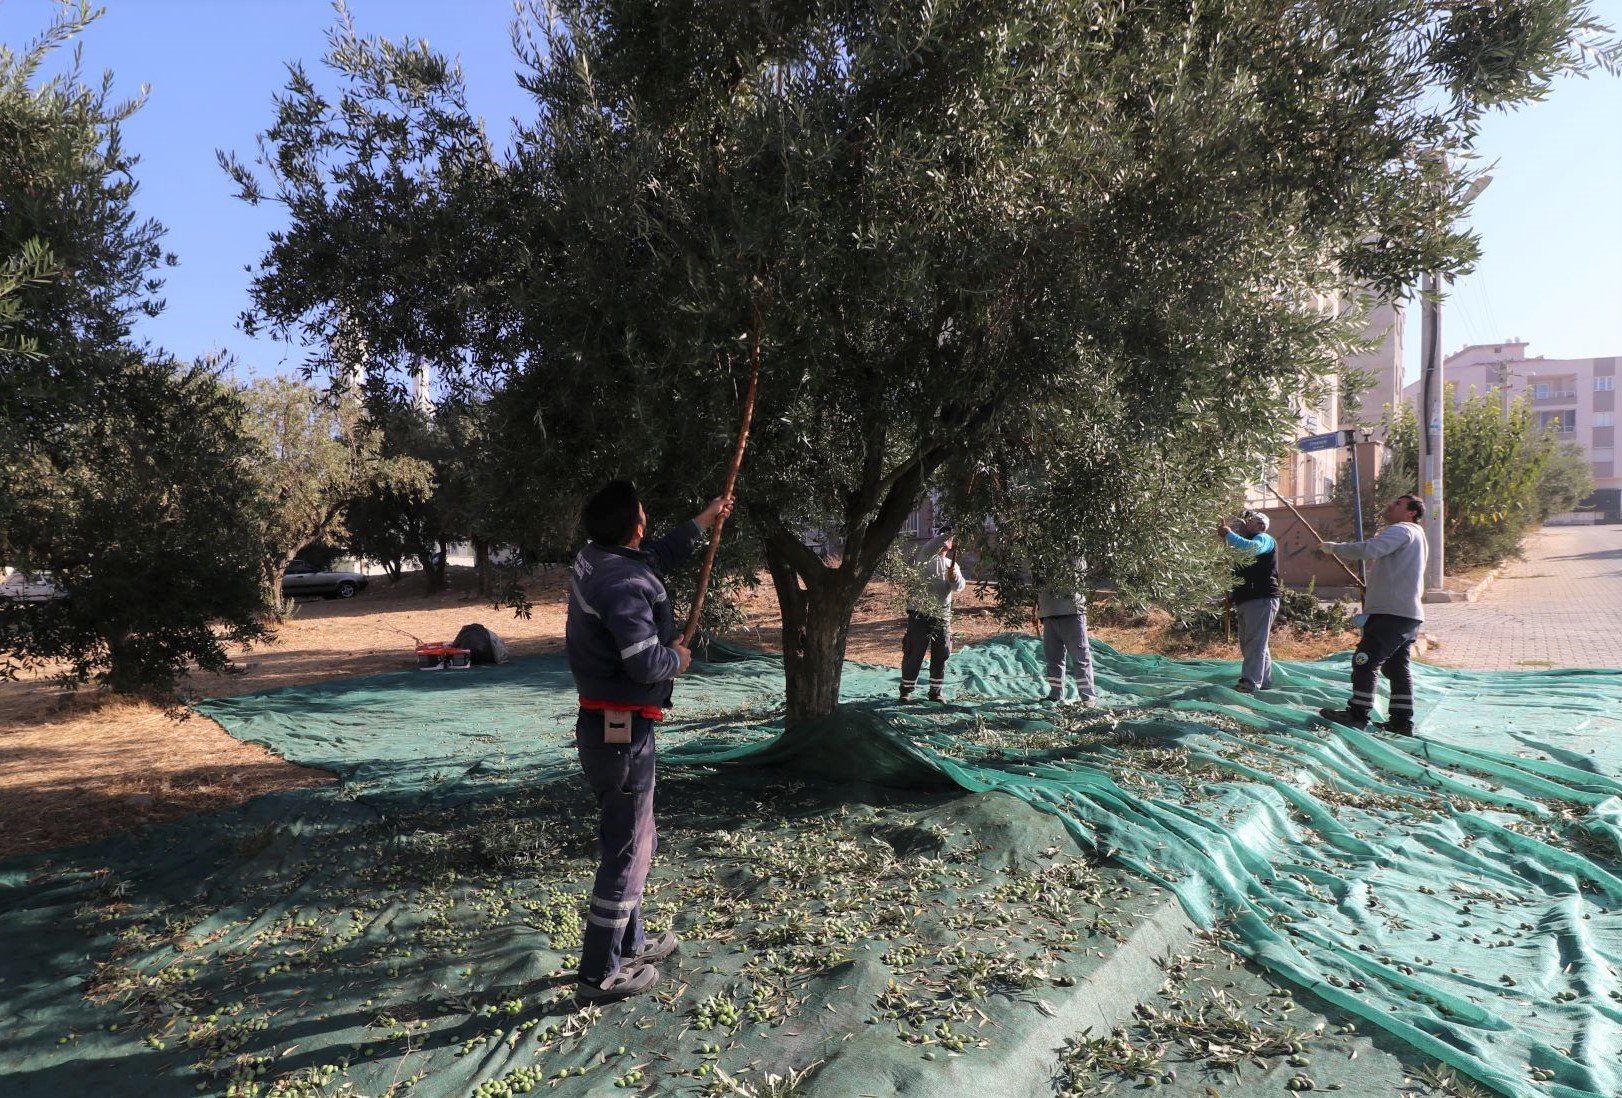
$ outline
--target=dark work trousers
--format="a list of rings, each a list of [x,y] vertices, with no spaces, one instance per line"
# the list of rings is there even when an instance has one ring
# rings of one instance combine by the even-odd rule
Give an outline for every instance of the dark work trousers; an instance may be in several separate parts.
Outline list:
[[[576,740],[582,769],[600,808],[600,861],[589,902],[579,968],[580,979],[599,984],[619,969],[622,958],[634,958],[645,943],[640,901],[657,841],[653,812],[656,764],[653,720],[634,716],[631,744],[604,744],[604,713],[582,710],[577,721]]]
[[[1353,657],[1352,690],[1348,711],[1366,718],[1375,706],[1378,675],[1383,671],[1390,683],[1389,719],[1398,722],[1412,722],[1414,701],[1409,652],[1422,624],[1420,620],[1383,614],[1372,614],[1367,620]]]
[[[927,651],[930,659],[930,695],[939,695],[944,686],[946,664],[951,652],[950,620],[931,617],[907,610],[907,630],[904,635],[900,694],[903,699],[912,695]]]

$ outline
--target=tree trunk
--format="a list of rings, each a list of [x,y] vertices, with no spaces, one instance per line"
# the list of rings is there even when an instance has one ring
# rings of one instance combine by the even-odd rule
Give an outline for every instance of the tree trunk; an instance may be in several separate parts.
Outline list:
[[[884,447],[882,435],[877,435],[871,448],[868,492],[849,501],[843,534],[845,549],[838,567],[830,567],[802,541],[801,531],[770,520],[763,531],[767,563],[778,598],[783,624],[786,709],[785,722],[788,727],[830,716],[837,706],[851,617],[858,600],[888,547],[893,543],[914,503],[922,495],[927,478],[943,458],[944,450],[937,448],[924,452],[888,478],[882,477]]]
[[[870,574],[859,574],[855,561],[845,561],[837,568],[830,568],[811,551],[787,536],[768,540],[767,559],[782,615],[786,700],[786,724],[791,725],[830,715],[837,706],[851,614]],[[788,551],[785,542],[792,543],[798,552]]]
[[[265,561],[265,596],[267,605],[273,608],[273,615],[276,620],[286,620],[285,608],[292,600],[283,598],[282,585],[288,566],[297,556],[298,551],[304,547],[301,545],[292,550],[283,552]]]
[[[478,590],[481,597],[490,598],[494,579],[491,573],[490,548],[489,541],[475,536],[472,540]]]
[[[417,554],[427,581],[425,595],[444,591],[448,585],[446,559],[447,553],[443,542],[437,550],[426,545],[419,549]]]
[[[123,695],[139,695],[147,685],[138,649],[131,632],[127,627],[115,626],[106,635],[108,650],[108,667],[105,681],[107,686],[113,693]]]

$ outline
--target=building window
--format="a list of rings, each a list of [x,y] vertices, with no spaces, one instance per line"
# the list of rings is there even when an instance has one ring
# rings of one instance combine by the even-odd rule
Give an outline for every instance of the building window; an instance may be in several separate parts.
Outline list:
[[[1546,383],[1537,383],[1532,386],[1532,395],[1533,399],[1548,399],[1552,393],[1552,386]]]
[[[1576,411],[1569,410],[1565,411],[1539,412],[1539,427],[1546,431],[1562,434],[1569,434],[1575,432],[1576,422]]]
[[[1598,392],[1609,391],[1614,391],[1615,376],[1597,376],[1594,380],[1594,391]]]
[[[1589,454],[1591,461],[1598,463],[1608,463],[1613,461],[1614,453],[1613,448],[1606,447],[1592,449]]]
[[[1609,427],[1614,426],[1614,412],[1595,412],[1592,418],[1592,426],[1597,427]]]

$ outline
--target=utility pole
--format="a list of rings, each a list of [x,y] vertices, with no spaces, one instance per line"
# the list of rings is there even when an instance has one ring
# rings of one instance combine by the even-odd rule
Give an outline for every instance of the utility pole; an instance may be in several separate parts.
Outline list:
[[[1421,458],[1421,497],[1425,505],[1423,524],[1427,545],[1425,588],[1427,594],[1442,592],[1444,579],[1443,552],[1445,390],[1441,352],[1440,296],[1443,279],[1435,273],[1424,275],[1422,286],[1421,333],[1422,370],[1420,425],[1423,442]]]
[[[1444,429],[1446,401],[1444,367],[1441,351],[1441,297],[1447,281],[1443,275],[1433,272],[1425,275],[1422,281],[1421,339],[1422,345],[1421,430],[1421,496],[1427,508],[1423,523],[1428,553],[1425,580],[1426,601],[1449,601],[1444,586]],[[1492,176],[1484,174],[1471,179],[1460,198],[1460,208],[1467,208],[1492,181]]]

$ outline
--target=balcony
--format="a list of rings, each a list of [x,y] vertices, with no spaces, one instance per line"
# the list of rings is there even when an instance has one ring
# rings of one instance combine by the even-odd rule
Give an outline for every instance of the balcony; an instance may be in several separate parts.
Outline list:
[[[1576,392],[1572,389],[1535,388],[1530,391],[1531,404],[1536,407],[1566,403],[1574,403],[1576,399]]]

